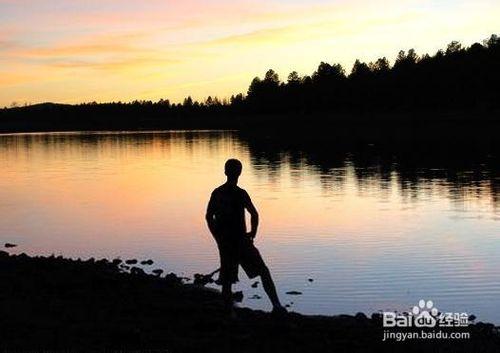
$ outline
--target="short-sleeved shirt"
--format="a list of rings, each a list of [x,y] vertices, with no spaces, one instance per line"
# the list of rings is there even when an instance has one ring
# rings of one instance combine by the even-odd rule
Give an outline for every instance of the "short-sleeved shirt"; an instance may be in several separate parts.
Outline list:
[[[237,237],[246,233],[245,208],[251,202],[248,193],[243,189],[235,185],[223,184],[217,188],[212,192],[207,211],[214,215],[216,232],[220,235],[226,237],[228,236]]]
[[[215,232],[214,236],[218,244],[221,265],[219,279],[221,283],[227,282],[234,283],[238,281],[238,265],[242,266],[249,278],[254,278],[262,273],[266,268],[265,264],[258,250],[254,245],[252,240],[246,236],[245,208],[252,203],[247,192],[243,189],[235,185],[223,184],[212,192],[210,200],[208,204],[207,213],[214,216],[215,222]]]

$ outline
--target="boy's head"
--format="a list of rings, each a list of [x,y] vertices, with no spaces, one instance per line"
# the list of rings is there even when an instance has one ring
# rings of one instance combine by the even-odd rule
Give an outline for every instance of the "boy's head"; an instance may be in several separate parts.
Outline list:
[[[230,179],[237,179],[241,174],[242,168],[242,164],[239,160],[235,159],[228,159],[225,164],[224,169],[225,171],[225,175]]]

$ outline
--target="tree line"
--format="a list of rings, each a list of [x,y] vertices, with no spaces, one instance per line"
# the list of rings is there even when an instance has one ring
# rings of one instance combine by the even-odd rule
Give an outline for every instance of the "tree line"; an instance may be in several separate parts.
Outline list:
[[[278,74],[271,69],[266,72],[263,78],[255,77],[251,82],[247,92],[233,95],[228,100],[210,96],[203,101],[197,101],[188,96],[182,103],[172,103],[165,98],[156,102],[144,100],[129,102],[97,103],[93,102],[76,105],[61,105],[47,104],[23,107],[13,107],[0,110],[0,128],[6,124],[11,126],[16,124],[15,118],[22,120],[26,126],[30,124],[30,115],[36,115],[40,125],[40,115],[51,121],[46,124],[62,124],[70,125],[76,121],[89,127],[102,127],[118,125],[128,128],[135,127],[156,127],[192,125],[223,127],[236,121],[230,117],[265,114],[291,114],[295,115],[333,113],[349,114],[441,112],[466,112],[470,111],[497,112],[500,108],[500,37],[492,34],[488,39],[465,48],[457,40],[432,55],[420,55],[413,49],[399,52],[392,66],[386,56],[368,64],[357,59],[349,73],[338,63],[321,62],[313,74],[301,76],[295,71],[291,72],[285,80],[281,80]]]
[[[373,62],[367,63],[356,60],[349,75],[341,65],[322,62],[314,73],[301,77],[295,71],[290,73],[285,82],[280,81],[278,74],[270,69],[263,78],[254,78],[244,100],[238,99],[234,102],[252,111],[267,112],[324,112],[339,111],[354,112],[393,111],[398,112],[413,111],[442,110],[449,111],[498,108],[500,104],[499,94],[500,86],[500,37],[493,35],[481,44],[477,43],[465,48],[458,42],[452,41],[445,50],[440,50],[433,55],[418,55],[415,50],[400,51],[393,65],[384,57]]]

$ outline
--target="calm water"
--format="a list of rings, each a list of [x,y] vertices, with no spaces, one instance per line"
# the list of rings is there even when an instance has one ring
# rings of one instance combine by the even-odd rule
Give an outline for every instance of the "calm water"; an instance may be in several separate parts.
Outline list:
[[[425,146],[380,146],[376,143],[334,144],[330,140],[299,143],[264,136],[250,137],[231,132],[199,132],[0,135],[0,241],[20,244],[16,251],[32,254],[52,254],[86,258],[90,257],[153,258],[156,267],[190,276],[197,272],[209,273],[218,267],[216,247],[204,223],[205,206],[211,190],[224,181],[222,166],[227,157],[238,157],[244,165],[241,184],[251,195],[261,214],[261,228],[256,242],[275,276],[283,301],[299,312],[328,314],[370,312],[382,309],[406,310],[420,299],[432,299],[440,310],[474,313],[480,319],[500,323],[500,187],[498,155],[487,148],[456,154],[438,148],[433,151]],[[242,273],[240,287],[248,298],[254,294],[262,295],[262,299],[246,299],[242,305],[265,309],[270,308],[261,288],[251,288],[251,283]],[[301,296],[285,295],[290,290],[303,291]]]

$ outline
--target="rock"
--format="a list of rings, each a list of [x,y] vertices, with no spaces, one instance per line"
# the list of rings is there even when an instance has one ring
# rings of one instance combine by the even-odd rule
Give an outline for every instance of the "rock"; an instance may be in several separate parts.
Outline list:
[[[122,262],[122,260],[117,258],[118,259],[113,259],[112,264],[116,266],[120,265]]]
[[[493,324],[489,323],[486,323],[480,322],[476,324],[477,330],[478,328],[480,332],[487,334],[492,334],[495,329],[495,327]]]
[[[355,314],[355,319],[359,321],[364,321],[368,320],[367,316],[363,313],[361,312],[359,312]]]
[[[156,269],[152,271],[152,273],[158,276],[162,276],[161,275],[164,271],[161,269]]]
[[[105,266],[109,264],[109,261],[106,259],[101,259],[96,261],[96,265],[103,266]]]
[[[233,300],[236,302],[240,302],[242,301],[244,296],[242,291],[238,291],[233,293]]]
[[[309,283],[310,282],[313,282],[315,280],[312,278],[308,278]]]
[[[206,275],[200,274],[196,273],[198,274],[194,274],[194,279],[193,284],[198,285],[205,286],[206,284],[213,283],[214,281],[211,275]]]
[[[137,275],[145,275],[144,269],[143,271],[141,268],[137,267],[132,267],[130,271],[132,273],[130,274]]]
[[[472,314],[468,317],[469,321],[474,321],[476,318],[476,316]]]
[[[139,262],[135,259],[128,259],[130,260],[126,260],[125,263],[129,265],[133,265],[138,263]]]
[[[165,281],[169,283],[178,285],[182,284],[182,279],[179,277],[174,273],[169,273],[164,277]]]
[[[17,259],[18,259],[22,261],[27,261],[31,258],[25,253],[21,253],[20,255],[17,255]]]
[[[256,282],[255,282],[250,286],[253,288],[257,288],[259,283],[257,280]]]
[[[17,244],[7,243],[5,243],[4,246],[6,248],[10,248],[17,247]]]
[[[382,314],[378,312],[374,313],[372,313],[371,318],[373,321],[377,323],[382,322]]]
[[[261,296],[257,294],[255,294],[250,297],[248,298],[251,299],[261,299]]]
[[[294,291],[290,291],[286,292],[286,294],[291,295],[302,295],[302,292],[293,290]]]
[[[198,273],[197,273],[193,275],[194,279],[193,284],[198,285],[203,285],[207,284],[203,282],[203,275]]]
[[[155,262],[151,259],[146,260],[142,261],[141,260],[141,265],[151,265]]]

